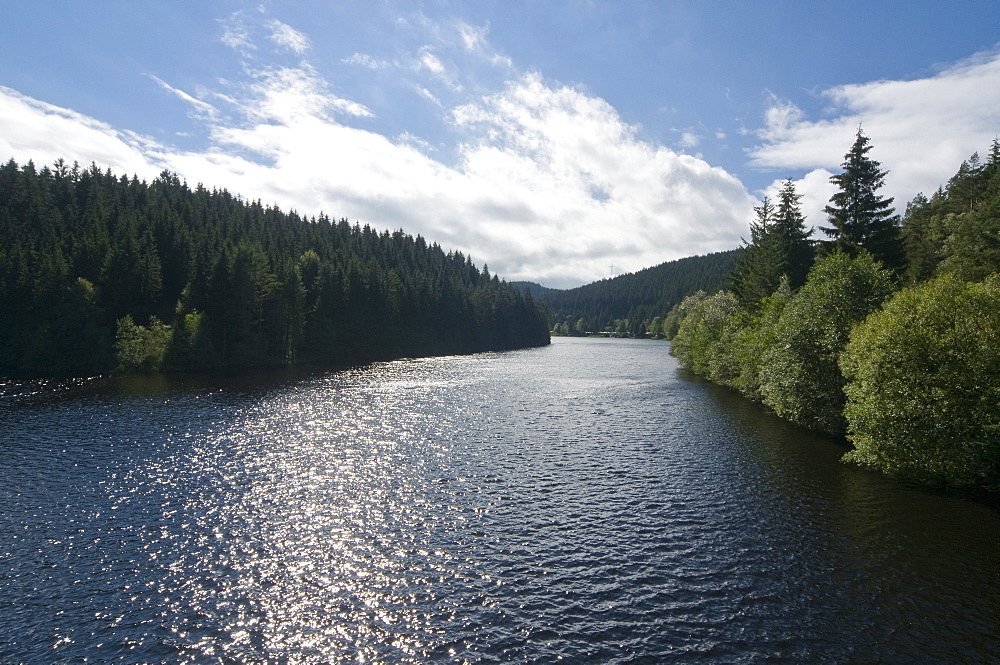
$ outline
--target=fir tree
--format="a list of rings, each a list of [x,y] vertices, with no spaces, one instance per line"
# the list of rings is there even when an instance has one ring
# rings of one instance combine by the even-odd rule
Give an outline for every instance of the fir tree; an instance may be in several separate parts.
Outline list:
[[[830,180],[840,188],[831,198],[824,211],[828,216],[829,226],[819,228],[831,237],[835,248],[853,254],[864,248],[888,268],[899,269],[902,263],[902,250],[899,231],[899,221],[892,206],[893,199],[880,196],[877,191],[883,186],[887,171],[881,170],[881,164],[867,156],[871,149],[870,140],[859,127],[855,142],[842,163],[843,173],[832,176]]]
[[[755,309],[761,300],[772,294],[779,284],[783,271],[783,262],[777,236],[775,232],[775,208],[769,197],[765,196],[762,200],[761,205],[754,208],[757,217],[750,223],[750,242],[745,241],[729,281],[729,288],[744,306]]]
[[[802,196],[796,193],[794,183],[786,179],[779,193],[776,207],[767,196],[755,210],[757,217],[751,224],[751,241],[745,245],[729,284],[744,306],[756,311],[763,299],[773,294],[780,284],[783,277],[787,277],[791,288],[796,289],[804,283],[812,263],[813,249],[799,203]]]
[[[789,179],[784,182],[778,197],[778,203],[774,219],[773,232],[777,239],[782,256],[783,272],[788,278],[792,289],[796,289],[803,284],[812,265],[813,255],[813,244],[810,238],[811,230],[806,228],[805,219],[801,212],[800,204],[801,196],[797,193],[793,182]]]

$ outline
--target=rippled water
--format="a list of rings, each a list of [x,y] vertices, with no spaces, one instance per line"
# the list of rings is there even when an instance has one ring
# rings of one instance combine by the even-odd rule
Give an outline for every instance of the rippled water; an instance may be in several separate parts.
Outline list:
[[[400,361],[323,375],[223,381],[152,378],[51,386],[7,385],[0,408],[0,663],[459,663],[528,662],[613,663],[1000,662],[1000,513],[960,498],[936,496],[837,462],[842,446],[784,424],[730,393],[682,375],[662,342],[556,339],[551,347],[511,353]]]

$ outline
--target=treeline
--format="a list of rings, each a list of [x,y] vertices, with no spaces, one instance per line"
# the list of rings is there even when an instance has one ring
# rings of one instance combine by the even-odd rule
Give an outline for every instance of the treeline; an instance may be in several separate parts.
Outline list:
[[[668,312],[687,295],[699,290],[712,291],[721,287],[732,270],[738,249],[708,255],[685,258],[567,290],[533,289],[536,298],[544,302],[550,311],[550,322],[554,333],[560,335],[584,335],[590,333],[610,333],[624,337],[665,337],[664,326]]]
[[[464,256],[399,231],[391,233],[321,215],[310,219],[200,185],[192,189],[168,171],[150,182],[59,161],[38,171],[32,162],[20,167],[11,159],[0,170],[0,376],[58,376],[140,371],[226,369],[287,365],[296,362],[337,365],[400,357],[501,350],[549,343],[544,307]]]
[[[702,291],[685,299],[677,309],[682,318],[671,348],[684,367],[760,401],[782,417],[809,428],[846,436],[855,448],[845,458],[885,471],[945,484],[1000,491],[1000,202],[1000,144],[995,140],[984,164],[977,155],[964,162],[956,175],[930,198],[917,194],[900,219],[894,212],[891,199],[878,195],[886,174],[868,154],[873,146],[860,130],[840,173],[831,178],[839,188],[827,207],[826,240],[811,242],[792,183],[786,182],[776,204],[764,199],[751,226],[751,237],[725,290],[709,295]]]

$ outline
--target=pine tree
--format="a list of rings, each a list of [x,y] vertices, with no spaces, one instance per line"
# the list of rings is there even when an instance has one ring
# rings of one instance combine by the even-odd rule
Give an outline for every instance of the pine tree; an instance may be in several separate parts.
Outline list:
[[[800,203],[801,195],[797,194],[793,182],[789,179],[784,182],[778,197],[778,203],[774,218],[773,231],[780,249],[783,272],[788,277],[790,287],[795,290],[804,283],[813,261],[813,244],[810,238],[811,230],[806,228],[805,219],[801,212]]]
[[[899,231],[899,221],[892,206],[893,199],[880,196],[877,191],[883,186],[887,171],[883,171],[879,162],[871,159],[868,154],[872,148],[870,140],[859,127],[855,142],[842,163],[843,173],[833,175],[830,180],[840,188],[831,198],[824,210],[831,226],[819,228],[831,237],[835,248],[853,254],[862,249],[866,250],[887,267],[896,270],[901,267],[903,255]]]
[[[729,287],[737,296],[742,304],[752,310],[756,310],[763,299],[773,294],[780,284],[783,277],[787,277],[791,288],[796,289],[804,283],[813,260],[813,248],[799,204],[802,195],[796,193],[794,183],[786,179],[778,195],[777,207],[765,196],[760,207],[754,208],[757,217],[751,224],[751,241],[746,242],[729,282]]]
[[[728,287],[745,307],[754,309],[762,299],[770,295],[779,284],[782,273],[782,260],[774,231],[775,219],[775,208],[769,197],[765,196],[761,201],[761,205],[754,208],[757,217],[750,223],[750,242],[744,240],[744,245],[729,280]]]

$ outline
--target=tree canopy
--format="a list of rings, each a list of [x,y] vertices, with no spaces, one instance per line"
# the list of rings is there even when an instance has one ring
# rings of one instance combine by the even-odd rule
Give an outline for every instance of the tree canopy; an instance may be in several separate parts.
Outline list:
[[[811,228],[807,230],[800,206],[801,195],[796,192],[794,184],[791,180],[785,180],[779,193],[777,207],[765,195],[760,206],[753,208],[757,217],[750,223],[751,239],[744,242],[743,250],[737,260],[736,267],[729,279],[728,286],[746,307],[755,309],[778,288],[783,278],[787,279],[790,288],[797,289],[805,282],[806,276],[812,264],[814,251],[811,237]]]
[[[891,270],[902,268],[903,258],[899,235],[899,220],[892,206],[894,199],[882,197],[877,191],[883,186],[887,172],[881,169],[881,164],[867,156],[872,149],[870,140],[859,127],[855,141],[842,164],[843,172],[831,176],[830,181],[839,187],[824,210],[828,216],[829,225],[819,228],[830,237],[836,249],[850,253],[865,249]]]
[[[385,358],[507,349],[549,343],[545,309],[531,297],[474,265],[470,258],[400,231],[381,231],[321,215],[308,218],[200,185],[192,189],[168,171],[150,182],[59,161],[42,169],[9,161],[0,168],[0,325],[0,375],[82,375],[112,371],[230,369],[295,363],[346,364]]]
[[[846,436],[855,448],[845,458],[883,471],[958,486],[1000,491],[1000,429],[996,407],[1000,400],[1000,177],[1000,143],[996,139],[984,164],[976,154],[963,162],[955,176],[929,198],[919,193],[907,206],[899,239],[889,201],[876,195],[886,173],[867,157],[869,141],[860,131],[841,175],[834,177],[841,187],[828,208],[832,225],[823,229],[835,239],[824,247],[800,288],[794,288],[786,274],[769,295],[760,296],[775,280],[776,254],[766,240],[776,226],[777,211],[766,198],[751,225],[751,238],[729,283],[734,291],[692,295],[679,306],[680,322],[671,350],[684,367],[759,401],[782,417],[809,428]]]
[[[560,334],[569,335],[608,331],[623,336],[639,337],[648,336],[658,337],[663,335],[663,324],[669,313],[684,297],[699,290],[715,291],[724,283],[733,266],[737,250],[685,258],[567,290],[538,289],[536,285],[520,284],[525,288],[532,288],[532,293],[549,308],[552,326]]]

